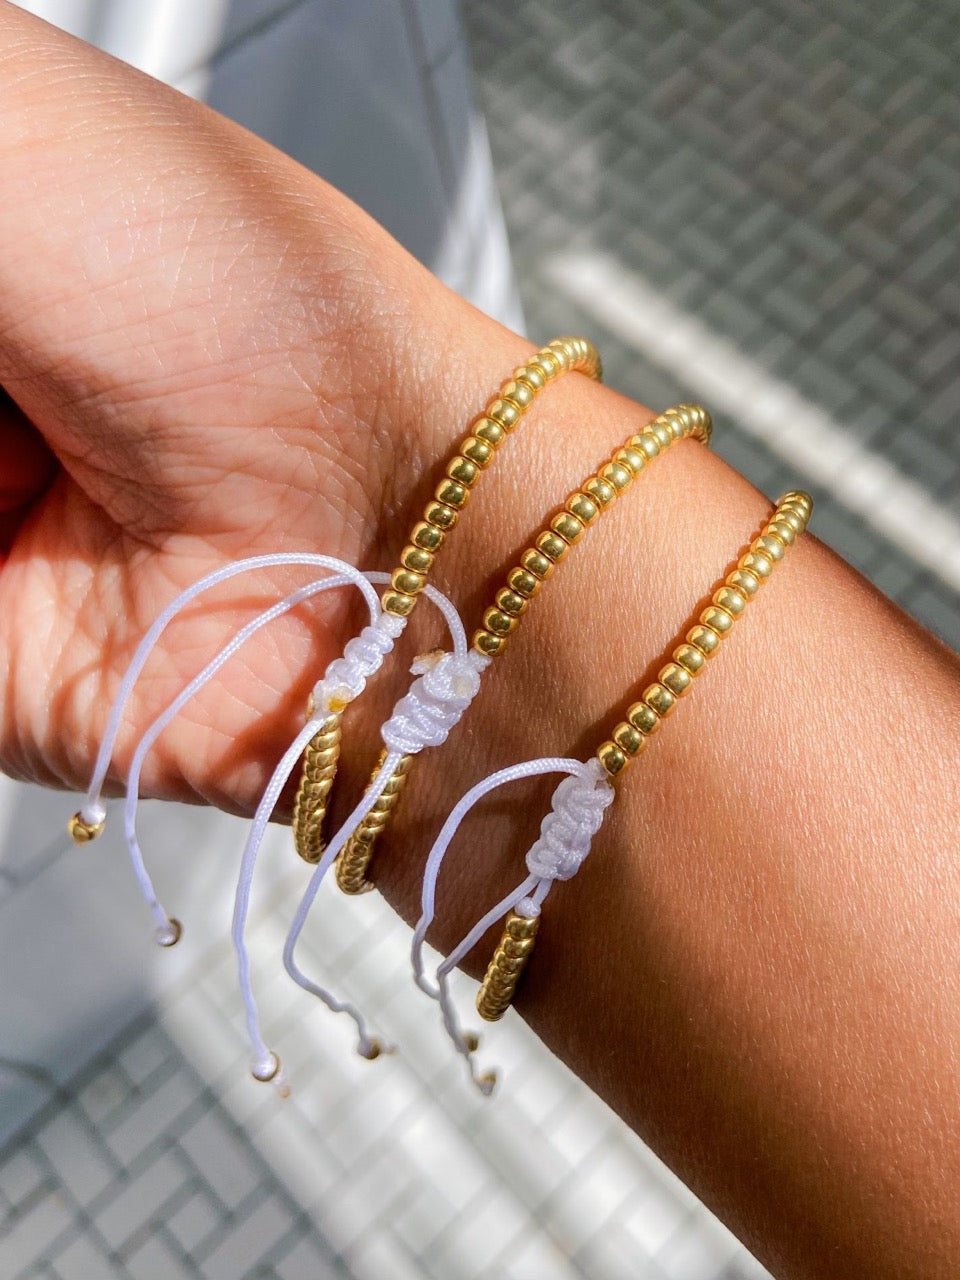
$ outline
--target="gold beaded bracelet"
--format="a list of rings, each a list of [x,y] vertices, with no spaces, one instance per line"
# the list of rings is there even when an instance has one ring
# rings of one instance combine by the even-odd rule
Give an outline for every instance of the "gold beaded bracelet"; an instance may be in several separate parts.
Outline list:
[[[710,416],[702,406],[681,404],[662,412],[640,432],[632,435],[607,463],[585,480],[522,553],[517,564],[506,574],[506,583],[496,591],[494,602],[483,614],[482,626],[473,634],[472,648],[488,658],[503,655],[508,639],[539,592],[541,585],[584,534],[657,456],[675,442],[688,437],[709,444],[712,428]],[[336,862],[336,881],[343,892],[350,894],[363,893],[374,886],[367,873],[377,838],[389,822],[410,772],[413,756],[404,755],[372,809],[346,843]],[[386,754],[382,751],[373,775],[377,776]]]
[[[792,490],[777,502],[775,512],[712,598],[682,642],[673,650],[672,659],[661,668],[656,681],[645,690],[640,700],[628,708],[625,719],[616,725],[610,739],[600,744],[595,757],[608,778],[615,780],[632,760],[644,751],[664,720],[689,691],[694,681],[790,546],[807,525],[813,505],[809,494]],[[535,943],[540,916],[511,910],[506,918],[501,939],[488,966],[475,1000],[478,1012],[486,1021],[498,1021],[508,1008]]]
[[[446,476],[425,509],[423,519],[415,524],[380,604],[385,612],[405,619],[414,611],[438,552],[466,504],[481,472],[489,466],[500,444],[513,430],[542,390],[551,382],[566,372],[581,372],[599,381],[603,372],[598,351],[588,340],[577,337],[560,337],[539,350],[503,383],[446,467]],[[300,856],[309,863],[317,863],[323,851],[322,826],[339,759],[343,706],[333,706],[304,751],[292,822],[295,846]],[[306,714],[313,715],[312,698]],[[388,804],[391,793],[383,798]]]

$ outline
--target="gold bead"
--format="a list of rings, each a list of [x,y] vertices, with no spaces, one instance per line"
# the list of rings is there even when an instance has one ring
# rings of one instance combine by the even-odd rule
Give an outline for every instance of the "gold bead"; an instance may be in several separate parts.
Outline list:
[[[496,398],[489,403],[486,408],[486,415],[500,425],[508,432],[512,430],[520,420],[521,410],[514,402],[501,398]]]
[[[496,657],[502,652],[506,642],[504,637],[497,636],[483,629],[479,629],[473,635],[472,646],[476,651],[490,657]]]
[[[476,482],[479,472],[478,467],[471,461],[462,455],[458,455],[451,459],[446,468],[446,474],[451,479],[467,488],[472,487]]]
[[[512,379],[504,383],[499,390],[501,398],[509,400],[518,406],[521,410],[525,410],[533,401],[537,391],[526,382]]]
[[[485,629],[496,635],[503,636],[509,635],[518,625],[518,620],[495,608],[491,607],[486,610],[483,616],[483,624]]]
[[[628,467],[617,461],[610,461],[599,472],[600,477],[611,484],[618,494],[624,491],[630,484],[633,478],[633,473]]]
[[[727,575],[725,582],[747,597],[752,597],[760,589],[761,581],[755,574],[743,569],[736,569]]]
[[[712,601],[735,617],[743,613],[748,603],[746,596],[726,584],[713,593]]]
[[[534,574],[524,568],[515,567],[509,572],[507,580],[511,589],[521,596],[529,599],[536,595],[539,590],[540,582]]]
[[[785,523],[793,530],[795,534],[803,531],[804,521],[802,517],[787,507],[778,508],[776,519],[780,522]]]
[[[733,616],[720,606],[710,605],[700,613],[700,621],[721,636],[725,635],[731,629],[734,624]]]
[[[472,434],[495,449],[503,441],[505,434],[504,428],[499,423],[488,417],[483,416],[473,425]]]
[[[703,652],[691,643],[680,644],[674,651],[673,656],[675,661],[692,675],[696,676],[706,663],[706,658]]]
[[[540,921],[540,916],[524,916],[517,912],[510,911],[505,923],[505,933],[515,939],[527,939],[534,938],[538,932]]]
[[[68,825],[68,832],[76,844],[83,844],[94,840],[103,832],[105,825],[105,818],[95,823],[89,823],[84,820],[79,811],[70,818]]]
[[[563,559],[569,549],[570,543],[553,530],[543,532],[537,536],[536,543],[538,550],[551,561],[556,563]]]
[[[805,520],[809,518],[813,508],[813,501],[809,494],[796,490],[792,490],[783,495],[777,503],[778,507],[787,505],[795,509]]]
[[[546,378],[542,370],[530,362],[526,365],[520,366],[515,370],[513,375],[515,380],[525,382],[529,385],[536,391],[542,390],[546,383]]]
[[[427,507],[424,513],[426,522],[440,530],[448,530],[456,524],[458,516],[457,511],[443,502],[431,502]]]
[[[597,503],[586,494],[578,491],[568,496],[565,505],[567,510],[573,514],[583,525],[588,526],[596,522],[600,514],[600,509]]]
[[[721,635],[711,627],[703,624],[697,624],[686,633],[686,640],[707,658],[713,655],[719,647],[721,640]]]
[[[788,524],[777,517],[768,524],[764,531],[765,535],[776,537],[786,546],[791,545],[795,538],[795,531],[792,525]]]
[[[647,744],[646,736],[627,722],[622,722],[615,729],[612,735],[614,743],[627,755],[634,757],[644,750]]]
[[[775,562],[780,561],[783,557],[785,548],[781,542],[777,538],[763,534],[754,540],[753,546],[758,550],[763,552],[770,560]]]
[[[679,405],[672,407],[661,414],[658,420],[670,433],[672,440],[678,440],[690,432],[692,423],[685,406]]]
[[[426,575],[431,568],[435,558],[433,554],[410,543],[403,550],[400,557],[400,563],[403,568],[413,571],[419,574]]]
[[[460,509],[465,505],[469,497],[469,490],[464,486],[452,480],[448,479],[441,482],[435,491],[435,496],[438,502],[454,509]]]
[[[585,493],[589,495],[596,503],[600,509],[604,509],[612,503],[617,497],[617,490],[609,481],[598,474],[586,482],[583,487]]]
[[[495,598],[496,603],[501,611],[513,617],[519,617],[527,609],[527,600],[509,588],[502,588],[497,591]]]
[[[644,701],[633,703],[627,710],[627,719],[633,727],[643,734],[648,736],[656,732],[660,728],[661,719],[654,709]]]
[[[651,460],[657,457],[661,451],[660,441],[647,429],[642,433],[633,437],[631,441],[632,447],[642,453],[647,459]]]
[[[654,682],[644,690],[642,698],[662,719],[671,714],[677,700],[675,695],[664,685],[658,682]]]
[[[740,557],[738,564],[740,568],[750,571],[759,579],[767,579],[773,571],[773,561],[761,552],[751,550]]]
[[[583,522],[570,512],[564,511],[555,516],[550,522],[550,528],[569,544],[575,544],[583,535],[585,528]]]
[[[658,681],[678,698],[683,696],[689,689],[692,683],[692,675],[680,665],[674,662],[669,662],[658,672]]]
[[[560,366],[563,370],[567,370],[571,362],[571,358],[570,354],[562,340],[553,340],[543,350],[552,354],[557,360]]]
[[[527,363],[530,365],[541,370],[548,382],[556,377],[561,371],[561,363],[555,353],[546,348],[541,348],[536,355]]]
[[[391,583],[395,591],[405,595],[413,596],[420,592],[427,581],[424,575],[405,569],[396,569],[391,576]]]
[[[619,450],[614,456],[613,461],[627,468],[633,476],[638,475],[646,465],[647,459],[646,454],[632,447],[628,446]]]
[[[183,936],[183,925],[176,917],[168,917],[166,929],[157,930],[156,941],[162,948],[171,948],[177,945]]]
[[[401,617],[406,617],[412,612],[417,602],[417,597],[405,594],[388,591],[381,597],[381,605],[385,612]]]
[[[661,448],[666,449],[672,443],[674,438],[673,433],[668,425],[658,418],[646,428],[646,432],[655,437]]]
[[[599,747],[596,754],[598,759],[608,775],[614,777],[624,769],[628,762],[628,758],[622,750],[612,741],[607,741]]]
[[[460,454],[478,468],[485,469],[490,463],[494,455],[494,446],[473,434],[464,439],[460,446]]]
[[[552,575],[554,567],[554,560],[539,549],[527,548],[520,557],[522,567],[541,582]],[[540,535],[544,537],[553,535]]]
[[[444,532],[432,524],[422,520],[414,526],[411,537],[411,542],[416,546],[430,552],[436,552],[442,547],[444,540]]]

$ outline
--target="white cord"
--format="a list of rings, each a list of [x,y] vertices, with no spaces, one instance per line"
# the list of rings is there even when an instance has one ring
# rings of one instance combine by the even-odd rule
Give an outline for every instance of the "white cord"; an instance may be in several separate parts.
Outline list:
[[[124,831],[130,858],[139,887],[157,926],[157,940],[163,945],[169,937],[169,916],[158,900],[152,880],[146,869],[136,830],[141,771],[147,754],[161,734],[192,697],[202,689],[237,651],[260,629],[305,601],[320,593],[347,584],[350,580],[341,573],[308,583],[257,616],[239,631],[148,727],[135,748],[127,779],[124,812]]]
[[[253,1074],[261,1079],[278,1059],[263,1041],[255,998],[253,994],[245,935],[253,874],[266,828],[283,788],[308,743],[328,713],[328,704],[318,702],[311,721],[304,727],[278,763],[259,804],[241,858],[231,933],[237,957],[239,982],[246,1013],[247,1028],[254,1054]],[[301,987],[322,1000],[333,1012],[346,1012],[358,1028],[358,1052],[369,1059],[378,1055],[385,1047],[369,1033],[365,1017],[353,1003],[340,1000],[301,971],[294,960],[295,947],[323,877],[356,826],[365,819],[400,760],[400,754],[389,754],[354,811],[325,848],[322,858],[313,871],[290,928],[284,948],[284,963],[288,973]],[[455,649],[466,653],[466,636],[460,617],[449,598],[428,585],[423,592],[442,613],[450,629]],[[317,687],[324,690],[323,697],[340,697],[344,690],[343,668],[336,669],[332,678],[328,678],[332,663]],[[389,583],[390,574],[370,571],[366,576],[372,583]],[[355,649],[354,656],[360,662],[367,659]]]
[[[568,758],[552,757],[521,763],[492,774],[469,790],[451,811],[427,858],[422,885],[421,915],[413,934],[411,956],[415,982],[424,992],[439,1002],[444,1026],[457,1052],[465,1059],[473,1082],[485,1093],[491,1092],[495,1078],[489,1073],[478,1074],[473,1063],[473,1046],[461,1027],[449,986],[449,975],[483,937],[489,928],[512,909],[526,916],[537,916],[554,881],[574,876],[587,855],[593,837],[614,794],[609,778],[595,757],[586,762]],[[541,833],[527,855],[528,876],[488,912],[474,926],[438,967],[434,986],[424,974],[423,950],[427,932],[435,916],[437,880],[445,855],[467,813],[488,793],[517,779],[559,772],[568,775],[554,791],[551,809],[541,824]]]
[[[178,612],[198,596],[220,583],[243,573],[261,568],[296,565],[312,566],[342,573],[362,591],[369,607],[372,621],[379,612],[379,601],[370,584],[358,570],[342,561],[323,555],[308,553],[273,553],[236,561],[203,577],[172,600],[157,617],[139,644],[119,686],[110,714],[83,805],[79,812],[81,820],[92,827],[98,826],[106,816],[101,797],[103,784],[110,762],[125,707],[136,680],[166,627]]]

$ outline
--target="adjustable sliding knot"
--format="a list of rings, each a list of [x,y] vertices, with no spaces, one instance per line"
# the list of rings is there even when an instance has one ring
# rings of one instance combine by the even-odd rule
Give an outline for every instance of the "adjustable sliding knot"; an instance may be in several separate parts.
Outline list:
[[[530,873],[545,881],[567,880],[576,874],[590,850],[592,839],[602,823],[605,810],[613,802],[614,790],[608,776],[595,758],[587,763],[587,773],[567,776],[554,791],[551,810],[542,821],[540,835],[527,853],[526,862]]]
[[[388,751],[415,755],[426,746],[438,746],[442,744],[479,691],[481,673],[491,663],[489,657],[472,650],[464,654],[450,653],[432,654],[416,659],[411,668],[412,673],[419,677],[395,706],[393,712],[380,731]]]
[[[312,692],[315,707],[339,711],[362,693],[368,679],[379,670],[385,658],[404,629],[405,619],[381,611],[372,624],[364,627],[360,634],[347,643],[342,656],[331,661]]]

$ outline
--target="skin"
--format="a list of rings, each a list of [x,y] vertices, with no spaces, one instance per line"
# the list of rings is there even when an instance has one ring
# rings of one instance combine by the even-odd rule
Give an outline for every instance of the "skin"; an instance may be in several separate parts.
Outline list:
[[[113,691],[140,635],[175,592],[231,558],[284,549],[325,551],[366,567],[389,567],[467,423],[530,347],[449,293],[345,198],[233,124],[0,2],[0,382],[8,398],[0,404],[0,768],[14,776],[72,788],[85,785]],[[618,797],[579,877],[552,894],[518,1007],[542,1037],[643,1136],[781,1278],[944,1278],[960,1274],[960,962],[960,823],[955,779],[960,739],[960,662],[809,534],[787,556],[652,747],[618,782]],[[770,502],[699,444],[683,441],[655,463],[547,585],[444,754],[418,760],[394,833],[376,857],[381,889],[409,920],[416,914],[421,860],[446,811],[467,786],[501,765],[547,753],[587,755],[606,736],[770,511]],[[250,812],[274,762],[301,722],[307,690],[361,616],[348,597],[326,599],[262,632],[167,732],[147,762],[144,792]],[[434,582],[452,590],[470,627],[519,549],[568,492],[652,414],[574,375],[552,385],[505,447],[437,563]],[[478,910],[514,882],[552,790],[549,779],[492,798],[457,841],[442,880],[437,945],[452,946]],[[122,778],[139,731],[251,612],[304,578],[280,572],[224,588],[173,627],[137,689],[115,752],[113,786]],[[339,811],[358,793],[374,757],[377,716],[397,697],[396,667],[349,716]],[[437,623],[417,613],[403,658],[439,642]],[[471,961],[482,969],[492,938]]]

